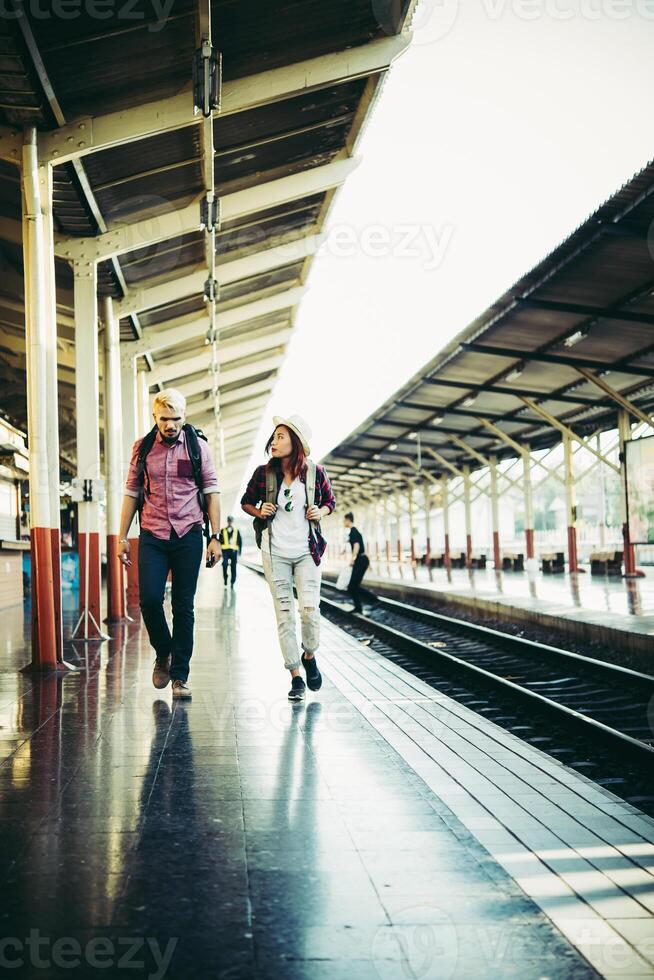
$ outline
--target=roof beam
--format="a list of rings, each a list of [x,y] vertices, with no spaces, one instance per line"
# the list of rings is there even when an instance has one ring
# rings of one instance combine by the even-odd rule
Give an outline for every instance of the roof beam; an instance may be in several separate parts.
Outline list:
[[[611,386],[604,380],[585,368],[578,368],[578,373],[601,390],[620,406],[650,427],[654,427],[654,419]]]
[[[155,364],[155,369],[147,374],[148,386],[165,383],[175,378],[179,378],[209,370],[211,359],[211,351],[207,349],[194,356],[181,361],[176,361],[166,364]],[[265,360],[257,359],[229,370],[221,371],[219,379],[220,386],[237,383],[253,376],[278,369],[284,360],[284,354],[267,355]],[[212,383],[211,377],[207,374],[208,389]]]
[[[223,85],[220,111],[214,114],[215,119],[293,97],[317,89],[384,71],[410,45],[409,33],[371,41],[364,45],[227,82]],[[187,85],[174,96],[111,113],[78,117],[51,133],[45,133],[41,147],[42,160],[55,165],[126,143],[200,123],[202,117],[194,114],[191,85]],[[8,130],[0,138],[0,153],[4,159],[20,159],[20,149],[16,144],[16,133]]]
[[[206,314],[192,319],[180,318],[186,321],[177,326],[161,329],[157,326],[143,329],[141,339],[124,343],[120,346],[128,356],[136,356],[167,348],[196,339],[206,333],[209,327],[209,316]],[[217,315],[216,326],[218,333],[263,316],[293,307],[299,303],[305,291],[305,287],[296,287],[290,290],[243,305]],[[265,336],[260,338],[260,342],[265,341]]]
[[[468,351],[495,356],[518,359],[528,362],[539,362],[571,367],[575,369],[582,367],[598,370],[608,370],[612,365],[603,365],[595,360],[529,351],[510,348],[493,347],[474,342],[464,342],[460,345],[464,351]],[[635,375],[654,378],[654,369],[627,365],[621,365],[620,372]]]
[[[654,315],[645,313],[622,311],[615,306],[604,308],[566,302],[548,301],[531,298],[517,298],[518,305],[539,310],[571,314],[598,319],[604,319],[621,320],[627,322],[641,323],[654,325]]]
[[[564,435],[575,441],[588,451],[597,457],[603,463],[612,468],[615,472],[620,473],[620,467],[615,465],[597,450],[589,443],[558,419],[554,417],[540,406],[531,401],[527,398],[521,398],[528,407]]]
[[[55,255],[70,261],[103,261],[118,255],[150,246],[162,241],[200,230],[200,197],[195,202],[181,209],[169,211],[157,217],[118,224],[106,233],[93,237],[55,236]],[[297,199],[326,191],[341,185],[359,163],[359,157],[335,160],[327,164],[226,195],[221,198],[221,217],[223,221],[234,220],[265,209],[276,207]]]
[[[276,380],[275,376],[262,380],[258,381],[246,386],[242,386],[231,391],[223,393],[221,399],[221,410],[223,410],[228,406],[235,406],[253,398],[259,396],[263,397],[267,400]]]
[[[279,246],[219,265],[218,271],[220,285],[223,286],[272,271],[292,263],[301,261],[314,254],[320,244],[318,236],[312,236]],[[124,299],[114,304],[115,313],[120,318],[160,306],[168,305],[194,294],[202,295],[207,272],[204,267],[196,272],[162,284],[128,292]]]
[[[516,397],[523,394],[532,398],[546,400],[553,400],[572,403],[576,405],[596,405],[595,401],[591,399],[578,398],[574,396],[562,394],[558,395],[526,389],[519,389],[493,383],[483,384],[478,384],[440,379],[431,377],[423,379],[422,383],[458,389],[473,392],[488,392]],[[413,403],[410,407],[432,411],[434,406],[426,407]],[[438,411],[447,411],[446,407],[442,407]]]
[[[452,472],[456,477],[463,477],[463,471],[444,457],[439,453],[430,447],[423,447],[423,451],[432,456],[439,464]]]

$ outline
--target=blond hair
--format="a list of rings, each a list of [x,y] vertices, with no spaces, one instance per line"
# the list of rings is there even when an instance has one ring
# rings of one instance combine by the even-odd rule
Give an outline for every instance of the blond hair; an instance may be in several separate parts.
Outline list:
[[[183,416],[186,411],[186,400],[182,393],[175,389],[169,388],[158,393],[155,398],[153,404],[153,411],[155,414],[163,409],[171,410]]]

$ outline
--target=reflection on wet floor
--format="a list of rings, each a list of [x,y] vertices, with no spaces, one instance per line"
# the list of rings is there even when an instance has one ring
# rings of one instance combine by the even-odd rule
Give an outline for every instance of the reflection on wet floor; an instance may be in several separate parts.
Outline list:
[[[192,664],[193,702],[173,705],[169,692],[151,687],[151,651],[139,621],[112,628],[111,644],[78,646],[78,673],[34,681],[16,670],[29,659],[20,618],[12,615],[3,636],[0,681],[0,872],[2,876],[2,933],[17,940],[7,957],[25,965],[19,976],[115,976],[130,943],[145,975],[187,978],[398,978],[427,964],[427,977],[591,977],[594,972],[399,755],[328,678],[318,698],[289,706],[270,602],[262,581],[244,571],[233,594],[203,574],[197,612],[196,650]],[[79,965],[57,968],[64,954],[54,943],[62,937],[82,952]],[[511,949],[499,962],[487,940],[511,929]],[[38,929],[41,956],[51,967],[36,966],[24,941]],[[73,609],[66,610],[67,628],[73,622]]]

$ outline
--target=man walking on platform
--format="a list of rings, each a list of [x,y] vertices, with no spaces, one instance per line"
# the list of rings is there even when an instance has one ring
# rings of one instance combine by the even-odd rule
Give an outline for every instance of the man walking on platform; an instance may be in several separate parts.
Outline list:
[[[149,637],[156,654],[152,678],[155,687],[163,690],[171,679],[173,698],[191,698],[188,682],[189,666],[193,648],[194,618],[194,600],[203,549],[203,523],[210,520],[212,532],[206,551],[207,567],[214,567],[222,556],[217,532],[220,526],[219,491],[216,472],[205,437],[185,420],[186,403],[183,395],[173,388],[159,393],[153,402],[155,427],[145,436],[134,443],[125,489],[120,526],[120,560],[128,567],[131,563],[128,530],[138,509],[140,517],[138,559],[140,607]],[[169,571],[172,575],[173,630],[171,635],[163,608],[166,581]]]
[[[349,529],[349,541],[352,552],[350,563],[352,567],[352,571],[348,588],[354,604],[354,612],[362,613],[362,605],[360,585],[369,565],[369,560],[365,552],[365,546],[363,538],[360,532],[354,525],[354,516],[352,512],[347,512],[344,517],[344,526]]]
[[[234,527],[234,518],[230,514],[227,518],[227,526],[220,531],[220,542],[222,553],[223,579],[226,587],[228,579],[228,569],[231,565],[231,587],[235,584],[237,572],[237,560],[242,550],[242,538],[239,530]]]

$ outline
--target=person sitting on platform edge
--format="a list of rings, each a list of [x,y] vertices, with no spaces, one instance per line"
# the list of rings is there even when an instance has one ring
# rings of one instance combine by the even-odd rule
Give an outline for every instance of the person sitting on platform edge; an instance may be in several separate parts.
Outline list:
[[[319,690],[323,681],[314,655],[319,647],[321,559],[327,545],[320,531],[319,520],[334,511],[336,504],[325,470],[309,459],[311,432],[306,422],[297,414],[287,418],[273,417],[274,429],[264,449],[271,459],[256,469],[241,500],[242,510],[253,517],[257,542],[261,547],[264,572],[273,600],[280,644],[285,666],[293,678],[288,700],[301,701],[305,693],[305,684],[300,674],[300,663],[305,667],[308,688],[312,691]],[[293,589],[294,583],[297,590],[301,621],[302,653],[300,658],[296,634]]]
[[[369,560],[365,552],[365,546],[363,538],[360,532],[354,525],[354,516],[352,512],[344,514],[344,526],[349,529],[349,542],[352,552],[350,563],[352,570],[348,590],[354,604],[354,612],[363,613],[360,587],[363,578],[369,566]]]
[[[237,574],[237,559],[240,555],[242,551],[242,537],[240,531],[234,527],[234,519],[232,515],[227,516],[227,526],[221,529],[219,538],[222,551],[222,561],[224,585],[227,586],[228,576],[228,569],[231,565],[231,586],[233,587],[235,583]]]
[[[134,443],[125,489],[120,524],[120,558],[125,566],[131,565],[128,531],[136,512],[140,512],[138,559],[140,606],[148,634],[156,655],[152,678],[155,687],[163,690],[171,679],[173,698],[191,698],[188,682],[189,666],[193,648],[194,600],[202,554],[203,504],[206,508],[212,531],[206,553],[207,567],[213,567],[222,557],[217,531],[220,527],[219,489],[215,467],[205,437],[185,420],[186,402],[183,395],[173,388],[158,393],[153,404],[155,425],[148,435]],[[164,591],[169,570],[172,575],[173,630],[171,635],[163,610]]]

